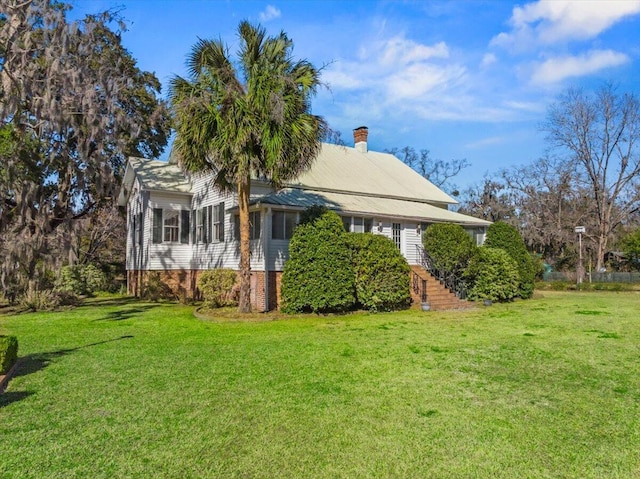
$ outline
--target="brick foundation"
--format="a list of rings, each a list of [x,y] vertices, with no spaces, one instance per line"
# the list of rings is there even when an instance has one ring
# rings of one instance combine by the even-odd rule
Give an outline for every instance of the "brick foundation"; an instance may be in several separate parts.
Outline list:
[[[129,295],[138,297],[142,295],[146,284],[153,275],[159,275],[159,280],[170,295],[180,298],[193,299],[201,299],[200,293],[197,288],[197,281],[203,270],[158,270],[154,271],[140,270],[129,270],[127,274],[127,291]],[[261,271],[252,271],[250,280],[251,288],[251,299],[252,308],[256,311],[265,311],[265,273]],[[269,272],[269,301],[268,310],[276,309],[280,303],[280,284],[281,272]]]

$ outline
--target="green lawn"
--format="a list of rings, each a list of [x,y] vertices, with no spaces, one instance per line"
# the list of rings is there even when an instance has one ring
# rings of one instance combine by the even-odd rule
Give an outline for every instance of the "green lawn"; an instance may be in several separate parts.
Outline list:
[[[258,322],[207,322],[194,318],[190,306],[102,300],[67,312],[0,317],[0,331],[18,335],[22,365],[0,400],[0,478],[232,477],[243,478],[636,478],[640,477],[640,292],[543,293],[536,299],[463,312],[424,313],[416,311],[389,314],[310,317]]]

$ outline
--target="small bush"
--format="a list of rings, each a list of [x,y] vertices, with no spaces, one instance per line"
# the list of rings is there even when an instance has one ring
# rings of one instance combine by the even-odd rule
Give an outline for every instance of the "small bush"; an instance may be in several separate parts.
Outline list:
[[[473,255],[477,248],[471,236],[466,232],[462,226],[455,224],[446,224],[442,223],[429,225],[424,233],[423,240],[423,245],[428,254],[432,257],[435,267],[442,271],[453,273],[459,272],[467,266],[469,260]]]
[[[0,375],[7,373],[15,363],[17,359],[18,347],[18,342],[16,336],[8,336],[0,335]]]
[[[567,282],[559,281],[554,281],[550,283],[550,288],[555,291],[560,291],[567,290],[569,285]]]
[[[92,264],[88,264],[83,267],[81,275],[84,281],[86,290],[86,294],[92,294],[98,291],[104,291],[107,286],[107,278],[103,271],[96,266]]]
[[[390,239],[386,237],[369,233],[349,233],[347,236],[352,249],[355,278],[356,299],[360,306],[373,312],[378,311],[388,311],[400,309],[409,305],[411,300],[410,289],[410,268],[406,260]]]
[[[524,299],[529,298],[533,295],[536,272],[536,266],[531,256],[527,250],[523,239],[517,229],[507,223],[501,222],[496,222],[489,226],[486,237],[485,246],[492,248],[500,248],[507,252],[516,263],[518,271],[518,296]]]
[[[217,308],[227,306],[237,306],[239,295],[239,289],[237,285],[237,273],[229,269],[215,269],[202,272],[198,279],[197,285],[203,297],[203,306],[206,308]]]
[[[160,272],[156,271],[151,271],[147,276],[142,290],[141,297],[153,301],[158,301],[161,299],[170,299],[175,297],[175,295],[169,286],[163,282]]]
[[[34,311],[51,311],[56,309],[60,304],[60,299],[54,290],[28,290],[19,300],[19,306],[25,310]]]
[[[64,291],[73,293],[77,295],[90,295],[98,291],[101,291],[107,288],[107,278],[103,271],[93,264],[81,265],[66,266],[62,267],[59,278],[56,283],[56,289],[60,291]]]
[[[480,300],[505,301],[513,299],[518,293],[519,278],[516,262],[503,250],[498,248],[480,247],[471,259],[468,267],[464,273],[464,277],[469,285],[468,296],[470,300]]]
[[[341,218],[334,212],[328,211],[314,218],[310,215],[310,221],[299,225],[295,230],[289,246],[289,259],[285,264],[282,279],[281,294],[284,312],[290,313],[309,312],[322,313],[347,311],[355,305],[355,280],[351,257],[351,252]]]

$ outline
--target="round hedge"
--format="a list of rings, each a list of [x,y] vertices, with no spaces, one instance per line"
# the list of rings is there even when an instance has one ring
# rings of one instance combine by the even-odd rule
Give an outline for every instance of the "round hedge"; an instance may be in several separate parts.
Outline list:
[[[429,225],[426,229],[423,236],[423,245],[426,251],[432,258],[437,269],[448,272],[457,272],[465,268],[469,260],[473,255],[477,248],[471,236],[466,232],[462,226],[456,224],[438,223]]]
[[[529,298],[533,295],[536,271],[536,267],[526,247],[522,237],[515,227],[503,222],[496,222],[489,226],[486,237],[485,246],[493,248],[500,248],[507,252],[516,263],[519,278],[517,295],[524,299]]]
[[[349,233],[348,238],[353,251],[353,261],[355,272],[355,286],[357,303],[363,308],[373,312],[397,310],[408,306],[411,300],[410,287],[410,268],[407,262],[395,245],[392,240],[384,236],[367,233]]]
[[[464,273],[465,280],[469,286],[468,293],[468,299],[475,300],[507,301],[517,297],[519,277],[516,263],[503,249],[484,246],[477,249],[476,253],[470,260],[467,268]]]
[[[322,313],[347,311],[355,305],[354,280],[354,272],[351,260],[351,252],[341,218],[334,212],[327,211],[303,224],[298,225],[289,244],[289,258],[284,267],[281,286],[282,310],[288,313],[309,312]]]

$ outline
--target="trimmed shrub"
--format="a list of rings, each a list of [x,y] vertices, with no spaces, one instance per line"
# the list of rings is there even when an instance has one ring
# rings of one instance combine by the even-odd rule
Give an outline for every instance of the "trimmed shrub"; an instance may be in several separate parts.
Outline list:
[[[517,296],[519,279],[517,265],[507,252],[499,248],[493,248],[485,246],[477,249],[476,253],[471,259],[467,268],[464,273],[464,277],[469,286],[468,293],[469,300],[477,300],[508,301]]]
[[[536,267],[526,247],[522,237],[515,227],[503,222],[496,222],[489,226],[486,237],[485,246],[492,248],[500,248],[507,252],[512,259],[516,262],[519,280],[518,285],[518,296],[524,299],[529,298],[533,295],[536,271]]]
[[[426,229],[423,236],[423,245],[428,254],[432,257],[435,267],[440,270],[454,273],[464,269],[477,249],[472,237],[466,232],[462,226],[455,224],[439,223],[429,225]]]
[[[10,336],[0,335],[0,375],[7,373],[11,368],[17,359],[18,347],[18,342],[16,336]]]
[[[407,262],[395,245],[392,240],[386,237],[369,233],[349,233],[347,236],[352,249],[352,254],[355,273],[355,281],[356,301],[363,308],[373,312],[397,310],[408,306],[411,300],[410,287],[410,268]]]
[[[302,224],[312,223],[324,214],[329,211],[326,206],[318,205],[314,205],[305,209],[300,215],[299,221],[299,225]]]
[[[319,313],[342,312],[351,309],[355,303],[355,280],[351,257],[351,253],[341,219],[335,212],[327,211],[307,222],[298,226],[295,230],[289,246],[289,260],[285,263],[281,286],[282,310],[288,313],[311,312]]]
[[[225,306],[237,306],[239,297],[239,289],[237,285],[237,273],[230,269],[216,269],[204,271],[198,278],[197,285],[203,297],[203,306],[206,308],[217,308]]]

